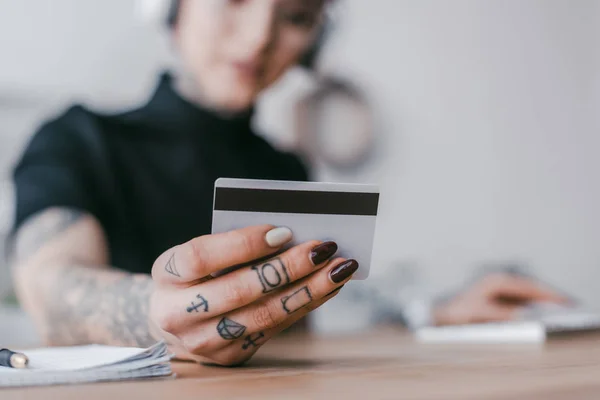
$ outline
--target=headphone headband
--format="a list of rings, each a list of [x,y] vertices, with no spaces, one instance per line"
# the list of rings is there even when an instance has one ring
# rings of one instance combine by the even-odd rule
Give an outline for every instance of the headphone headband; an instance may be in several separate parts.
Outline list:
[[[177,21],[178,16],[178,12],[180,7],[181,0],[170,0],[170,2],[167,14],[166,21],[167,25],[169,28],[173,28]]]

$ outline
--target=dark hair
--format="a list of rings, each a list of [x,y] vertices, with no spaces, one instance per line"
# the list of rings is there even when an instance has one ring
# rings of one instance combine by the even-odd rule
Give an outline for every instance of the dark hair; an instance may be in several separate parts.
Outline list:
[[[329,23],[326,21],[321,27],[315,42],[302,57],[299,62],[299,65],[310,70],[314,69],[316,62],[327,37],[329,29]],[[177,22],[181,0],[171,0],[169,6],[166,22],[167,25],[171,30]]]

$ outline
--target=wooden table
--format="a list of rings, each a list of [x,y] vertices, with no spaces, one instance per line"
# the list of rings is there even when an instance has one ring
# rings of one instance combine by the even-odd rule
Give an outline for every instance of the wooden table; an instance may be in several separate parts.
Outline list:
[[[407,333],[391,330],[387,330],[359,336],[319,338],[307,336],[285,337],[266,345],[248,366],[234,369],[201,366],[187,363],[174,363],[174,369],[179,376],[175,379],[38,388],[0,390],[0,400],[77,399],[92,400],[145,399],[201,400],[206,399],[310,399],[314,398],[351,399],[474,399],[481,400],[504,399],[600,399],[600,334],[557,339],[542,345],[435,345],[417,344]]]

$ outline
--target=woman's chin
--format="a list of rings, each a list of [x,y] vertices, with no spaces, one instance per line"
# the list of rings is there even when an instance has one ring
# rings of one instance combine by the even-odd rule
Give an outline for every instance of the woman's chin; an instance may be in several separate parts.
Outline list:
[[[239,112],[244,111],[249,109],[254,105],[256,98],[255,93],[251,93],[243,90],[237,91],[231,91],[228,96],[223,96],[221,103],[222,107],[227,110],[235,112]]]
[[[206,103],[214,108],[234,112],[247,110],[253,106],[260,90],[255,85],[245,84],[241,82],[215,79],[212,81],[207,82],[203,85],[204,89],[201,92]]]
[[[218,108],[235,112],[247,110],[253,106],[260,92],[261,88],[256,79],[247,79],[234,71],[229,70],[228,73],[212,76],[215,78],[204,83],[204,91],[208,101]]]

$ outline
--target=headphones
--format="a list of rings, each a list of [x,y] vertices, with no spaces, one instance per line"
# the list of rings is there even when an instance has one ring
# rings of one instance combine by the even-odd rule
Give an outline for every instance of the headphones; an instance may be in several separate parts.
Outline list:
[[[171,0],[169,6],[167,13],[166,20],[167,27],[171,29],[175,26],[177,19],[180,6],[181,2],[181,0]]]
[[[307,50],[298,63],[300,66],[309,70],[314,70],[320,53],[326,41],[330,28],[331,23],[329,18],[326,15],[326,22],[321,26],[314,44]],[[177,21],[181,0],[170,0],[165,22],[168,28],[172,29],[175,25]]]

